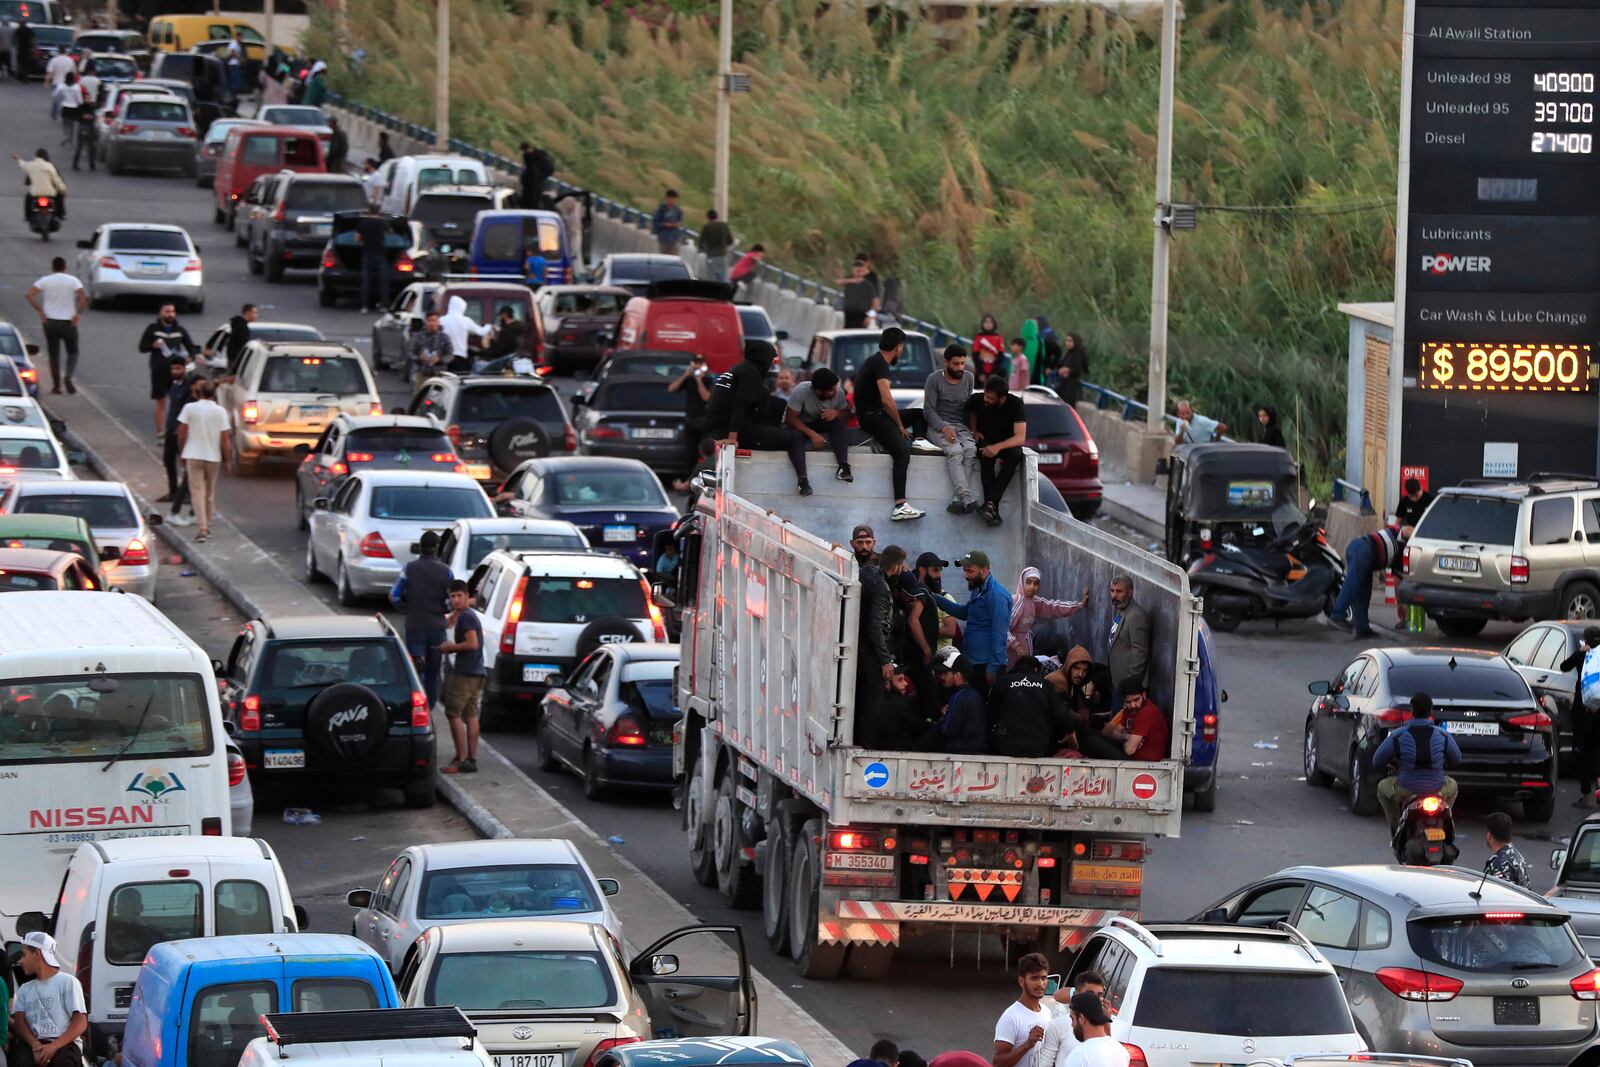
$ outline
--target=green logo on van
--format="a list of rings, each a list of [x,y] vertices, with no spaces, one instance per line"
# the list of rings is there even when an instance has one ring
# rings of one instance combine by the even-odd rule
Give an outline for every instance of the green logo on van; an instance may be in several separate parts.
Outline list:
[[[187,789],[175,773],[167,772],[155,766],[145,771],[137,773],[126,788],[127,792],[141,794],[152,802],[164,802],[168,795]]]

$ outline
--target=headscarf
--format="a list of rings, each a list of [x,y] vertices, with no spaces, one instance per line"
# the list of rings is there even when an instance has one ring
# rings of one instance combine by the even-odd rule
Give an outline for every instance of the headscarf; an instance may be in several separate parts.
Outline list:
[[[1256,438],[1259,443],[1281,447],[1285,447],[1285,440],[1275,408],[1269,405],[1258,405],[1257,410],[1266,412],[1268,416],[1268,423],[1262,426],[1257,421],[1257,429]]]
[[[1029,319],[1024,322],[1022,330],[1022,336],[1024,343],[1024,353],[1027,357],[1031,367],[1039,367],[1039,359],[1042,353],[1042,347],[1038,322],[1036,319]]]
[[[1012,666],[1019,658],[1033,655],[1032,630],[1037,621],[1070,616],[1082,608],[1082,602],[1050,599],[1039,595],[1029,596],[1023,592],[1024,584],[1029,577],[1043,579],[1038,568],[1029,566],[1022,570],[1012,598],[1011,616],[1007,639],[1007,664]]]
[[[1031,609],[1033,597],[1029,597],[1023,592],[1026,582],[1030,577],[1038,579],[1042,582],[1042,573],[1037,567],[1029,566],[1023,568],[1015,586],[1011,609],[1010,628],[1014,633],[1022,621],[1025,611],[1030,623],[1033,613]]]

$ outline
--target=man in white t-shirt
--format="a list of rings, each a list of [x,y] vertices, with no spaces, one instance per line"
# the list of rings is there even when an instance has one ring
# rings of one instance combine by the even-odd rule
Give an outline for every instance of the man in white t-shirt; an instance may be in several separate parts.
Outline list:
[[[68,392],[75,393],[74,377],[79,355],[78,321],[88,301],[84,288],[76,277],[66,272],[66,260],[60,256],[52,258],[51,273],[37,279],[24,295],[26,300],[41,317],[48,355],[53,393],[61,394],[63,381],[60,353],[64,344],[67,354],[64,383]]]
[[[1035,1055],[1036,1067],[1064,1067],[1068,1057],[1077,1046],[1078,1041],[1073,1030],[1071,1012],[1066,1012],[1054,1017],[1046,1029],[1046,1033]],[[1058,1003],[1067,1004],[1077,992],[1091,992],[1103,997],[1105,990],[1105,981],[1098,971],[1086,970],[1076,976],[1074,987],[1059,989],[1054,998]]]
[[[189,492],[197,526],[196,540],[201,542],[208,540],[214,509],[216,484],[231,451],[228,416],[222,407],[215,402],[215,386],[211,381],[203,379],[196,383],[197,399],[184,406],[178,418],[180,454],[188,474]]]
[[[1069,1001],[1069,1017],[1078,1045],[1067,1058],[1066,1067],[1129,1067],[1131,1058],[1128,1048],[1110,1033],[1111,1018],[1099,993],[1078,992]]]
[[[1041,953],[1029,953],[1019,958],[1017,980],[1020,991],[1018,999],[1006,1009],[997,1022],[994,1036],[993,1067],[1050,1067],[1042,1063],[1036,1064],[1034,1053],[1051,1021],[1050,1014],[1042,1003],[1047,987],[1049,963]]]
[[[1226,424],[1198,413],[1188,400],[1180,400],[1175,407],[1179,423],[1174,438],[1174,444],[1195,443],[1207,443],[1217,441],[1226,433],[1228,428]]]
[[[51,93],[51,117],[55,118],[59,115],[60,103],[60,92],[64,85],[67,74],[75,72],[76,67],[75,62],[71,55],[63,52],[54,56],[47,64],[44,71],[44,79]]]
[[[16,1063],[19,1054],[36,1067],[84,1067],[79,1040],[88,1029],[84,994],[77,978],[61,971],[54,939],[46,933],[35,931],[26,935],[22,942],[22,970],[32,979],[19,986],[12,1008],[11,1022],[18,1045],[11,1062]]]

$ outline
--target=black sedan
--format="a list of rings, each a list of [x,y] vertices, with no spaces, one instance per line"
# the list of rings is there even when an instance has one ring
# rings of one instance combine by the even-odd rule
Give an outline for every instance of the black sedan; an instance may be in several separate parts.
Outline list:
[[[583,456],[528,459],[512,472],[495,498],[505,513],[530,518],[564,519],[579,527],[594,548],[615,552],[645,570],[653,570],[652,551],[657,533],[671,528],[679,517],[655,473],[643,462],[633,459]]]
[[[1528,820],[1547,822],[1554,812],[1556,766],[1554,725],[1515,668],[1497,653],[1449,648],[1376,648],[1361,652],[1334,680],[1312,682],[1308,688],[1314,697],[1305,720],[1304,771],[1307,784],[1324,787],[1337,779],[1347,784],[1351,811],[1360,816],[1377,812],[1376,786],[1389,770],[1372,766],[1372,756],[1389,732],[1410,720],[1409,698],[1421,691],[1434,700],[1434,720],[1452,734],[1462,752],[1463,764],[1446,770],[1464,792],[1472,791],[1522,801]]]
[[[646,350],[613,350],[605,355],[578,389],[576,396],[586,399],[592,395],[601,383],[614,376],[655,376],[664,385],[681,376],[692,362],[691,353],[681,351]]]
[[[1560,665],[1576,652],[1586,628],[1600,623],[1593,619],[1575,619],[1532,623],[1506,646],[1502,654],[1526,681],[1546,711],[1554,715],[1563,760],[1573,759],[1568,766],[1569,774],[1577,768],[1571,716],[1581,663],[1564,672]]]
[[[551,690],[545,697],[535,740],[540,768],[549,771],[566,765],[581,776],[585,796],[594,799],[607,786],[640,786],[665,790],[674,784],[672,761],[672,730],[679,713],[673,697],[673,675],[678,663],[678,645],[662,643],[629,643],[602,645],[581,662],[563,687]]]
[[[581,450],[587,455],[631,458],[646,461],[654,471],[678,474],[688,469],[683,441],[687,393],[668,391],[668,380],[654,375],[608,376],[588,398],[574,396],[575,422]]]

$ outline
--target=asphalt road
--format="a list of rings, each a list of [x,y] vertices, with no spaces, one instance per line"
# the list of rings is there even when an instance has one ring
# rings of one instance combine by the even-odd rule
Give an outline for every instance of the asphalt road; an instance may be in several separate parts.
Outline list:
[[[1190,916],[1243,882],[1295,863],[1385,862],[1388,856],[1381,822],[1350,816],[1339,791],[1312,789],[1303,782],[1300,747],[1309,680],[1333,677],[1355,650],[1347,635],[1315,623],[1253,624],[1218,639],[1221,677],[1230,697],[1222,719],[1221,789],[1215,814],[1186,816],[1181,838],[1158,842],[1147,869],[1143,909],[1153,918]],[[939,938],[906,947],[892,977],[877,984],[802,982],[786,961],[768,954],[755,914],[732,912],[688,875],[676,815],[663,797],[644,795],[585,802],[574,778],[535,769],[530,734],[513,730],[492,734],[493,742],[604,837],[704,921],[745,921],[758,967],[862,1054],[874,1038],[885,1035],[928,1055],[950,1048],[989,1049],[990,1025],[1014,994],[998,941]],[[67,173],[71,216],[63,232],[47,247],[22,231],[17,186],[0,203],[0,311],[33,326],[20,295],[55,254],[71,255],[96,224],[121,221],[176,223],[187,227],[204,252],[208,314],[187,324],[198,341],[246,300],[261,305],[263,320],[303,321],[366,352],[372,319],[352,309],[319,309],[311,274],[291,274],[287,284],[273,286],[247,273],[243,254],[213,222],[209,192],[175,176]],[[462,821],[442,809],[420,814],[365,799],[329,796],[310,800],[326,818],[319,828],[286,827],[268,812],[257,825],[279,848],[318,929],[342,929],[344,889],[372,881],[391,854],[407,842],[465,837]],[[144,358],[134,347],[153,306],[87,313],[79,383],[154,450],[155,435]],[[304,542],[293,521],[291,468],[284,463],[250,478],[222,479],[219,505],[261,545],[297,568]],[[21,154],[60,139],[47,118],[44,90],[0,83],[0,107],[9,147]],[[179,598],[163,587],[163,606],[204,645],[220,653],[238,620],[215,597]],[[1553,824],[1521,827],[1524,849],[1542,880],[1547,849],[1540,839],[1565,833],[1578,819],[1565,804],[1577,794],[1568,785]],[[1464,864],[1481,865],[1483,804],[1468,795],[1459,811]],[[394,408],[407,398],[392,375],[382,374],[385,404]],[[1497,624],[1475,645],[1501,646],[1518,628]]]

